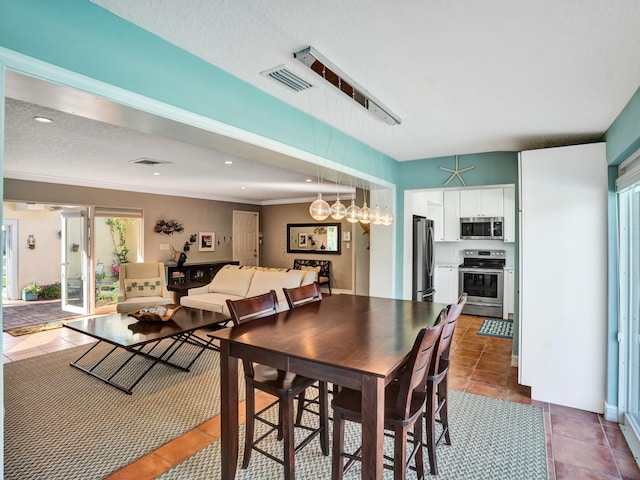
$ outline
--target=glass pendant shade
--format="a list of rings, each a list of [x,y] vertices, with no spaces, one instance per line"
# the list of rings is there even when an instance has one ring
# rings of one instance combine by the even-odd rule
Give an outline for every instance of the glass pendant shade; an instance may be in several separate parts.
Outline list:
[[[372,211],[371,218],[371,222],[375,225],[381,225],[382,223],[382,213],[380,210],[379,206],[375,206],[377,207]]]
[[[325,220],[330,215],[331,211],[330,207],[328,203],[322,199],[322,195],[320,192],[317,199],[311,203],[309,210],[311,217],[316,220]]]
[[[339,195],[335,202],[331,205],[330,210],[330,215],[333,219],[338,220],[343,219],[346,215],[346,207],[340,202]]]
[[[365,201],[363,205],[363,206],[360,210],[360,217],[359,221],[364,224],[369,224],[371,221],[371,212],[370,208],[367,207],[367,203]]]
[[[382,215],[382,225],[386,226],[390,226],[392,224],[393,220],[393,215],[389,212],[388,208],[384,208],[386,209]]]
[[[346,209],[346,219],[351,223],[356,223],[359,221],[360,217],[360,208],[356,205],[354,200],[352,200],[352,202],[350,206]]]

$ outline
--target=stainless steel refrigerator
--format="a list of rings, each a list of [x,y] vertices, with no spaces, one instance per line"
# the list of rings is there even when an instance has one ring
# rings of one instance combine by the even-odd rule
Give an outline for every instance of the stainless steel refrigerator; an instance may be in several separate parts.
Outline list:
[[[435,263],[433,221],[421,216],[413,215],[413,269],[412,298],[414,301],[429,302],[433,302],[434,293],[435,293],[433,278]]]

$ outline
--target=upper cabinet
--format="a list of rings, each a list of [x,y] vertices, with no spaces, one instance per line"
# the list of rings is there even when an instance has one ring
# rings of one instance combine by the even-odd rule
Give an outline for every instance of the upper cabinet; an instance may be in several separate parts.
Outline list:
[[[504,193],[503,198],[504,203],[503,228],[503,238],[504,242],[515,242],[515,186],[510,186],[503,189]]]
[[[425,193],[424,199],[426,203],[426,217],[434,221],[434,241],[440,242],[444,240],[444,225],[443,208],[444,210],[443,201],[443,191],[431,191]]]
[[[444,236],[443,241],[447,242],[460,241],[460,191],[456,190],[447,190],[442,193],[444,193],[444,203],[443,207],[444,221]]]
[[[489,189],[460,190],[460,217],[504,217],[504,209],[503,188],[492,188]]]

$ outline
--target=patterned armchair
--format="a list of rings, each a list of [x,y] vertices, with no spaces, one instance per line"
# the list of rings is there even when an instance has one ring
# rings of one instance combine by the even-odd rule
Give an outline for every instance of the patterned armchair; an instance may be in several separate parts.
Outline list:
[[[172,301],[166,288],[165,269],[164,264],[159,262],[151,262],[147,263],[130,263],[120,265],[119,280],[119,289],[118,302],[116,310],[121,313],[127,313],[151,306],[170,304]]]

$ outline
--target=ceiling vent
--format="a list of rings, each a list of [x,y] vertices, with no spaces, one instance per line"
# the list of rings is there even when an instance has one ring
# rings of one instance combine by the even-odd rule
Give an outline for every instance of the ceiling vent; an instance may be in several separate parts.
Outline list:
[[[158,166],[171,164],[174,162],[157,160],[153,159],[144,157],[135,160],[131,160],[130,163],[147,166]]]
[[[294,57],[338,89],[354,101],[390,125],[396,125],[401,123],[400,118],[383,105],[383,104],[372,96],[363,88],[350,78],[312,47],[308,47],[293,54]]]
[[[284,65],[280,65],[280,66],[261,72],[262,75],[272,79],[297,92],[313,87],[314,85],[305,80],[286,68]]]

